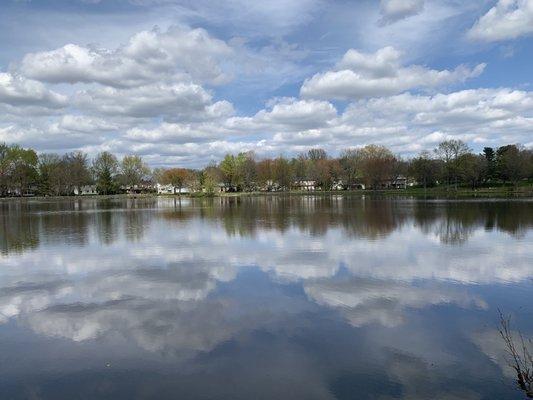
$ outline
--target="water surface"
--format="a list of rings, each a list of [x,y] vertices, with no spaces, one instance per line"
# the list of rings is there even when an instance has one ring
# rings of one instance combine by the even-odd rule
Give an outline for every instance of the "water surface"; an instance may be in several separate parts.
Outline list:
[[[513,315],[514,324],[526,335],[533,336],[533,201],[524,200],[435,201],[351,196],[272,196],[252,198],[222,198],[202,200],[163,198],[102,200],[96,198],[0,203],[0,399],[494,399],[523,399],[514,385],[512,371],[506,367],[504,343],[498,338],[498,308]]]

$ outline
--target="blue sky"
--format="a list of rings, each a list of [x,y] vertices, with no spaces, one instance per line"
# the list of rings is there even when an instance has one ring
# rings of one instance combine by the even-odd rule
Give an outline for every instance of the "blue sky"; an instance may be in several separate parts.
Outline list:
[[[311,147],[323,147],[334,155],[343,149],[372,143],[381,144],[406,157],[436,146],[439,141],[450,138],[464,139],[476,152],[484,147],[515,143],[533,146],[533,98],[531,80],[533,57],[533,0],[463,1],[402,0],[360,1],[304,0],[259,2],[236,0],[221,2],[207,0],[185,1],[147,0],[21,1],[3,0],[0,18],[0,141],[34,147],[41,152],[64,152],[80,149],[92,155],[107,149],[119,155],[139,153],[153,166],[168,165],[199,166],[220,158],[227,152],[254,151],[258,157],[295,154]]]

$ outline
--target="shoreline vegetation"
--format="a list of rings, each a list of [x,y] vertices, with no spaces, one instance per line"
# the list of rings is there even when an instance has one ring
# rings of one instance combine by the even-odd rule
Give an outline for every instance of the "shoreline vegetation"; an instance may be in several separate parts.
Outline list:
[[[440,143],[432,152],[424,151],[412,158],[405,159],[383,146],[371,144],[360,148],[347,148],[334,158],[321,148],[313,148],[290,158],[281,155],[275,158],[258,158],[253,152],[242,152],[236,155],[228,154],[218,163],[212,162],[200,170],[177,167],[151,169],[139,155],[124,155],[121,160],[106,150],[90,160],[87,154],[79,151],[65,154],[38,154],[32,149],[14,145],[0,144],[0,198],[48,198],[64,196],[122,195],[138,196],[158,194],[197,197],[264,195],[273,194],[325,194],[336,193],[455,197],[533,196],[533,150],[517,144],[504,145],[497,148],[485,147],[482,153],[476,154],[461,140],[447,140]]]
[[[86,199],[126,199],[159,198],[192,199],[225,198],[239,198],[265,196],[371,196],[398,197],[435,198],[449,199],[472,198],[504,198],[533,198],[533,183],[515,187],[510,186],[479,188],[473,189],[469,188],[439,187],[425,188],[419,187],[410,187],[405,189],[349,190],[306,191],[298,190],[268,192],[262,191],[240,192],[222,192],[210,194],[204,193],[179,193],[173,194],[143,193],[98,194],[79,196],[42,196],[20,197],[8,197],[0,198],[0,202],[11,201],[54,201]]]

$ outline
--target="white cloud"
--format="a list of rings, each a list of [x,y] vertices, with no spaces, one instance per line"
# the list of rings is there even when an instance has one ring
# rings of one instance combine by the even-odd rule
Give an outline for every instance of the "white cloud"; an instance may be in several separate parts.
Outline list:
[[[88,114],[69,114],[56,119],[34,117],[27,122],[21,117],[12,120],[6,119],[0,135],[1,140],[33,147],[43,151],[80,148],[92,154],[106,149],[121,154],[137,152],[156,165],[204,166],[211,160],[219,160],[226,153],[253,150],[260,156],[291,155],[319,145],[334,154],[344,148],[376,143],[388,146],[395,152],[408,155],[427,149],[431,150],[442,140],[452,138],[465,140],[476,150],[479,144],[497,146],[503,143],[529,143],[533,121],[533,97],[532,92],[508,89],[472,89],[443,94],[428,95],[405,93],[393,96],[358,100],[352,103],[340,114],[330,102],[318,100],[277,99],[251,117],[232,116],[234,107],[224,101],[212,102],[201,88],[198,97],[173,96],[166,86],[159,94],[155,85],[140,88],[122,89],[107,88],[91,90],[90,102],[77,104]]]
[[[468,32],[468,36],[472,39],[481,40],[492,42],[513,39],[523,36],[533,34],[533,0],[498,0],[497,4],[478,20]]]
[[[228,101],[222,101],[212,104],[212,95],[199,85],[191,83],[183,83],[165,84],[161,83],[131,88],[120,88],[106,87],[86,90],[78,92],[75,97],[77,106],[81,109],[112,116],[151,117],[162,117],[181,120],[203,120],[230,116],[233,112],[233,107]]]
[[[504,88],[464,90],[445,94],[436,92],[441,87],[462,82],[481,73],[485,64],[470,68],[462,65],[454,69],[432,69],[426,66],[408,64],[399,50],[389,45],[371,54],[350,48],[331,70],[310,76],[301,87],[302,98],[277,97],[267,102],[258,112],[253,105],[244,107],[240,97],[263,90],[267,82],[274,89],[287,84],[275,74],[297,76],[291,67],[306,60],[309,54],[305,49],[282,40],[257,44],[247,38],[233,38],[226,43],[214,38],[202,29],[189,30],[173,27],[165,31],[143,31],[132,36],[124,45],[109,50],[90,46],[67,45],[52,51],[27,54],[20,65],[20,70],[51,83],[45,84],[18,74],[3,74],[8,77],[0,88],[0,138],[10,143],[17,143],[44,151],[84,150],[92,154],[107,149],[121,155],[136,151],[154,165],[179,165],[197,168],[230,152],[253,150],[260,156],[292,155],[318,145],[335,154],[343,148],[375,143],[383,144],[404,155],[410,155],[424,149],[431,149],[444,138],[460,138],[476,149],[482,142],[492,146],[517,142],[531,145],[530,128],[533,118],[531,92]],[[205,88],[206,83],[219,83],[230,75],[237,77],[231,86]],[[393,26],[409,24],[426,15],[436,5],[428,2],[424,14]],[[328,99],[351,100],[343,112]],[[238,107],[224,99],[229,94]],[[276,94],[287,94],[284,88]]]
[[[27,124],[20,123],[9,125],[5,127],[0,127],[0,142],[13,143],[32,148],[38,151],[45,152],[57,152],[61,153],[66,151],[83,149],[86,146],[100,144],[108,139],[102,132],[106,130],[111,129],[110,125],[97,120],[92,120],[96,125],[92,126],[82,125],[90,122],[84,118],[84,120],[79,127],[64,125],[61,120],[47,125],[46,123],[36,124],[35,122]]]
[[[419,65],[401,66],[401,53],[392,47],[385,47],[374,53],[363,53],[353,49],[348,50],[334,70],[316,74],[312,77],[304,81],[300,92],[303,97],[319,98],[352,99],[393,95],[412,89],[433,88],[461,82],[481,74],[485,68],[485,64],[478,64],[475,68],[471,69],[463,65],[459,66],[453,70],[435,70]]]
[[[442,140],[451,138],[462,139],[476,146],[480,143],[496,146],[502,142],[527,144],[530,140],[531,128],[533,121],[533,94],[529,92],[502,88],[503,89],[476,89],[459,91],[446,94],[426,95],[405,93],[388,97],[364,99],[349,104],[343,113],[334,118],[326,118],[327,123],[302,126],[271,124],[271,130],[274,134],[272,144],[281,148],[297,151],[304,150],[309,147],[319,145],[334,152],[346,147],[360,146],[370,143],[378,143],[391,147],[394,152],[410,154],[426,149],[432,149]]]
[[[419,309],[439,304],[455,304],[462,307],[472,307],[486,308],[486,304],[483,300],[467,294],[459,290],[436,284],[416,286],[402,282],[387,280],[379,280],[359,278],[345,279],[335,279],[331,278],[307,282],[303,285],[307,295],[317,303],[338,309],[353,326],[360,326],[372,323],[378,323],[390,327],[398,325],[403,322],[406,309]]]
[[[198,126],[192,126],[188,124],[166,123],[166,122],[154,128],[142,128],[134,127],[127,131],[126,138],[139,142],[145,142],[149,143],[160,142],[185,143],[192,143],[203,142],[216,139],[220,135],[217,131],[217,127],[212,125]]]
[[[386,24],[392,23],[405,18],[415,15],[419,13],[423,10],[424,6],[424,0],[380,0],[380,12],[382,16],[381,23]]]
[[[63,95],[48,89],[41,83],[37,81],[28,79],[18,75],[14,75],[10,73],[0,73],[0,102],[14,107],[21,107],[34,106],[51,109],[59,109],[65,107],[67,103],[67,97]]]
[[[244,0],[230,0],[222,2],[216,2],[216,7],[211,0],[197,0],[193,2],[180,2],[180,17],[196,23],[200,21],[229,29],[235,35],[245,35],[254,36],[261,35],[275,37],[280,37],[287,34],[308,23],[322,9],[328,5],[326,0],[293,0],[289,2],[282,0],[271,0],[267,2],[252,2]],[[175,1],[163,0],[143,0],[142,3],[175,3]]]
[[[257,113],[252,119],[259,124],[265,124],[270,127],[275,126],[282,129],[309,129],[327,126],[337,115],[337,111],[331,103],[325,101],[309,100],[284,99],[274,104],[270,110],[263,110]]]
[[[227,79],[220,66],[220,60],[231,54],[231,49],[223,41],[213,38],[203,29],[188,30],[177,27],[171,27],[165,33],[155,29],[151,31],[143,31],[133,36],[126,45],[113,50],[84,47],[73,44],[68,44],[55,50],[32,53],[27,54],[23,59],[19,68],[22,73],[31,78],[54,83],[90,83],[94,82],[115,87],[128,87],[171,79],[175,80],[177,75],[180,79],[190,78],[213,83],[219,83]]]
[[[103,119],[89,117],[82,115],[72,115],[68,114],[61,117],[58,122],[51,125],[51,131],[55,131],[59,132],[64,131],[68,131],[86,133],[90,133],[114,130],[118,129],[118,126]]]

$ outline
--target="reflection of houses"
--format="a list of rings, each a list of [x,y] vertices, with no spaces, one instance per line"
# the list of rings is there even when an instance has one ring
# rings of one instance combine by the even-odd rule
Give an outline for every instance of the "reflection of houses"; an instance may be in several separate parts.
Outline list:
[[[294,182],[293,186],[296,190],[307,191],[313,191],[317,190],[316,181],[312,180],[301,180],[299,181]]]
[[[96,185],[85,185],[78,187],[74,187],[74,194],[77,195],[97,195],[98,193]]]
[[[159,194],[189,194],[190,192],[190,188],[186,187],[179,188],[170,184],[166,184],[166,185],[158,183],[156,186],[157,192]]]

